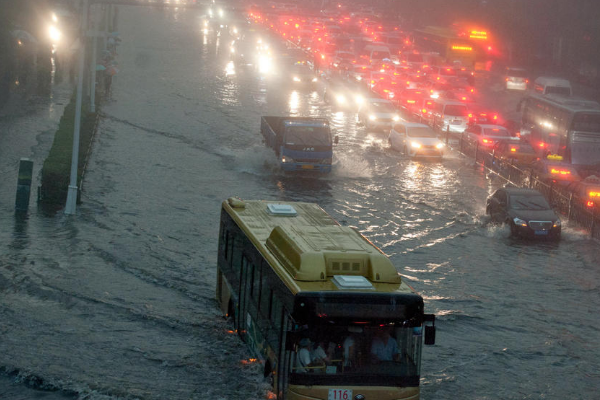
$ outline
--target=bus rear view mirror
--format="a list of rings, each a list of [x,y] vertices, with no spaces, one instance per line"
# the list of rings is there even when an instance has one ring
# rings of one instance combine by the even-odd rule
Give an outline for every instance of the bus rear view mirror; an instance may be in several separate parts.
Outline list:
[[[435,344],[435,340],[436,330],[435,326],[425,326],[425,333],[424,344],[427,345],[433,345]]]
[[[425,328],[424,343],[426,345],[434,345],[435,343],[436,330],[435,325],[435,315],[431,314],[425,314],[424,316],[424,320],[425,324],[426,324],[431,321],[431,325],[426,325],[423,327]]]

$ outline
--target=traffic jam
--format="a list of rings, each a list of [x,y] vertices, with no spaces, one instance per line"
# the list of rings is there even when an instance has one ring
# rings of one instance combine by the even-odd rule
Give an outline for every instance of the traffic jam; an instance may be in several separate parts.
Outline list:
[[[576,213],[583,222],[593,221],[600,205],[600,103],[574,95],[569,81],[561,78],[537,76],[523,68],[507,66],[490,33],[478,27],[463,26],[404,28],[395,21],[386,20],[367,6],[351,11],[341,4],[315,12],[300,10],[296,4],[271,3],[266,6],[253,6],[246,14],[248,26],[259,26],[270,33],[270,39],[241,32],[230,26],[232,63],[253,63],[262,73],[274,68],[274,60],[284,60],[291,84],[298,89],[318,93],[334,113],[355,114],[356,124],[367,132],[379,132],[386,136],[389,148],[407,157],[440,159],[451,149],[470,156],[506,179],[506,185],[524,188],[514,193],[506,190],[489,197],[486,209],[493,222],[506,223],[517,236],[560,238],[560,217],[548,216],[539,221],[541,211],[553,212],[563,197],[561,211],[571,219]],[[490,99],[500,94],[508,99],[506,109],[495,109]],[[285,44],[285,57],[277,53],[267,40],[275,40]],[[252,61],[245,55],[244,46],[255,50]]]

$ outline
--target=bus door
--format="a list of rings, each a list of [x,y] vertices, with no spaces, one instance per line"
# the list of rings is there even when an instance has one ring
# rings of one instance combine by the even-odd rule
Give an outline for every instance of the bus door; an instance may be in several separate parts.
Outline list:
[[[287,310],[283,309],[283,313],[280,342],[278,359],[277,374],[277,388],[278,398],[284,398],[288,384],[288,377],[291,372],[292,364],[295,360],[295,353],[293,349],[289,348],[288,343],[287,333],[293,329],[293,323],[287,312]]]

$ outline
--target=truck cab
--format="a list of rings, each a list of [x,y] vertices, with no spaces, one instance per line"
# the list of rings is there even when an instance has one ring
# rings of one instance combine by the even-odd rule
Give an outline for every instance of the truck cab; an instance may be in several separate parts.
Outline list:
[[[261,120],[261,133],[265,139],[266,145],[274,150],[283,171],[312,171],[326,173],[331,171],[333,152],[333,144],[338,142],[337,136],[333,139],[328,119],[323,118],[262,116]]]

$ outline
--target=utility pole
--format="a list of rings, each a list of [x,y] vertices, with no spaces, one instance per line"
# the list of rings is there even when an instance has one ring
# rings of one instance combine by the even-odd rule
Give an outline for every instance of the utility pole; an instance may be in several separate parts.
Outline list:
[[[78,82],[76,98],[76,106],[73,141],[71,169],[70,182],[68,189],[67,198],[65,209],[65,214],[71,215],[75,214],[78,191],[77,182],[78,170],[79,147],[82,101],[83,81],[85,58],[85,48],[87,29],[88,0],[83,0],[81,29],[80,40],[80,44]]]

